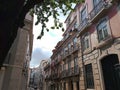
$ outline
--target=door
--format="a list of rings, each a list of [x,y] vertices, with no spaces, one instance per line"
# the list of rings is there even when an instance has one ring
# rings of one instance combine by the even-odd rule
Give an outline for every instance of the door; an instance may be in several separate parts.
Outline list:
[[[117,76],[116,78],[115,65],[119,63],[118,56],[116,54],[112,54],[112,55],[107,56],[102,59],[101,61],[103,74],[104,82],[105,85],[103,86],[105,86],[105,90],[119,90],[118,86],[119,84],[120,86],[120,82],[118,85],[117,79],[119,78]]]

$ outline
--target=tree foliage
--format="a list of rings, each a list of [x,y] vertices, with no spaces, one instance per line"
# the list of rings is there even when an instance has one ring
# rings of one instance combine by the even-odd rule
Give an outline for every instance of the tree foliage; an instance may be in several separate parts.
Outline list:
[[[53,16],[54,20],[54,27],[50,27],[53,29],[57,29],[61,27],[62,28],[63,26],[61,22],[59,21],[58,17],[59,15],[58,10],[59,8],[64,15],[69,11],[72,10],[71,5],[73,3],[79,3],[83,1],[81,0],[0,0],[0,32],[0,42],[3,42],[0,45],[0,65],[1,67],[9,50],[17,35],[18,28],[22,28],[24,25],[24,20],[27,13],[31,10],[32,15],[33,13],[37,15],[37,19],[36,26],[39,23],[41,23],[42,27],[42,29],[39,37],[37,38],[40,39],[44,34],[44,30],[50,31],[49,30],[46,25],[47,24],[45,23],[49,21],[48,17]]]
[[[38,23],[41,23],[42,27],[42,29],[40,35],[38,37],[39,40],[44,34],[44,30],[49,31],[49,30],[46,25],[46,23],[50,20],[48,19],[51,15],[53,17],[54,21],[54,26],[51,27],[51,29],[57,29],[61,28],[62,30],[63,31],[64,31],[63,24],[64,23],[61,23],[58,17],[60,14],[61,13],[63,13],[63,15],[66,15],[68,11],[69,12],[71,10],[73,10],[72,5],[73,4],[75,4],[80,3],[85,1],[83,0],[43,0],[42,2],[36,5],[35,5],[34,9],[31,10],[31,13],[37,15],[37,20],[35,24],[36,25],[38,25]]]

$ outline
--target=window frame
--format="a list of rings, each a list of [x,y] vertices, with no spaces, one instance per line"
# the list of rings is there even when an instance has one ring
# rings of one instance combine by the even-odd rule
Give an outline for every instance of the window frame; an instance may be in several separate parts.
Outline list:
[[[73,48],[76,48],[77,44],[77,38],[75,38],[77,37],[73,38]]]
[[[74,59],[74,66],[77,66],[78,64],[78,56],[75,56]]]
[[[72,52],[71,51],[71,43],[68,43],[68,53]]]
[[[69,60],[68,63],[68,69],[72,68],[71,67],[71,60]]]
[[[66,70],[66,63],[64,63],[63,66],[63,70],[62,71]]]
[[[101,19],[96,26],[97,33],[98,41],[99,43],[107,39],[110,35],[110,30],[107,17],[106,17],[102,19]],[[106,31],[107,33],[105,36]],[[101,28],[100,26],[101,24]],[[106,28],[106,29],[105,30],[105,28]],[[101,33],[101,34],[100,35],[100,33]]]
[[[85,66],[85,70],[86,76],[85,74],[86,78],[86,87],[90,89],[94,89],[95,87],[94,78],[93,73],[92,64],[91,63],[86,65]]]
[[[83,51],[84,51],[90,48],[90,35],[88,31],[87,33],[85,33],[82,37],[82,43]],[[86,42],[87,40],[87,44]],[[86,45],[87,45],[87,46],[86,47]]]
[[[87,13],[87,5],[85,5],[80,12],[80,16],[81,22],[82,22],[86,19],[88,14]],[[85,15],[83,15],[82,16],[82,12],[84,14],[83,11],[84,13],[85,11]],[[83,17],[84,17],[84,18],[83,19]]]

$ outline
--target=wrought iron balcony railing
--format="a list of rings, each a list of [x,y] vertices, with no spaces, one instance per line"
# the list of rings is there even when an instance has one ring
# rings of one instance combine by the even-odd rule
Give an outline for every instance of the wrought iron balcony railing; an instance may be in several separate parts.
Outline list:
[[[61,78],[71,77],[72,76],[79,75],[80,74],[80,70],[78,65],[75,66],[61,72]],[[58,76],[58,78],[59,78],[59,77]]]
[[[86,18],[82,21],[81,22],[79,26],[79,30],[80,32],[84,30],[85,28],[86,30],[86,28],[89,24],[89,18]]]
[[[100,18],[100,16],[104,15],[107,10],[111,5],[107,2],[102,0],[100,0],[100,1],[93,9],[90,13],[89,15],[91,22],[92,20],[93,22],[96,17]]]
[[[53,79],[58,79],[59,78],[59,74],[58,73],[54,73],[56,74],[53,74]]]
[[[73,68],[69,68],[68,71],[68,76],[73,76],[74,74],[74,68],[72,67]]]
[[[79,50],[79,46],[80,45],[77,44],[73,45],[73,51],[72,52],[78,51]]]
[[[66,70],[64,70],[63,72],[62,70],[61,76],[62,78],[66,77]]]

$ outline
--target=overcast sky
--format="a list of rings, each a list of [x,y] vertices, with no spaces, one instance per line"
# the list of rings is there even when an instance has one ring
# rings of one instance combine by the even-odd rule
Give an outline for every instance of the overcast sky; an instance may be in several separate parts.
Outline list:
[[[62,34],[63,34],[62,30],[51,30],[48,32],[45,31],[45,33],[43,37],[41,38],[43,39],[38,40],[36,39],[39,34],[40,34],[41,26],[42,25],[37,25],[36,27],[34,24],[33,29],[34,39],[33,43],[33,47],[32,58],[30,63],[30,67],[37,67],[40,63],[41,60],[45,59],[49,59],[52,54],[52,51],[56,45],[58,41],[60,41],[62,38]],[[60,19],[60,21],[64,23],[64,22],[66,18],[65,16],[61,16]],[[48,26],[51,26],[53,23],[52,18],[50,18],[48,24]],[[35,19],[34,20],[35,22]]]

